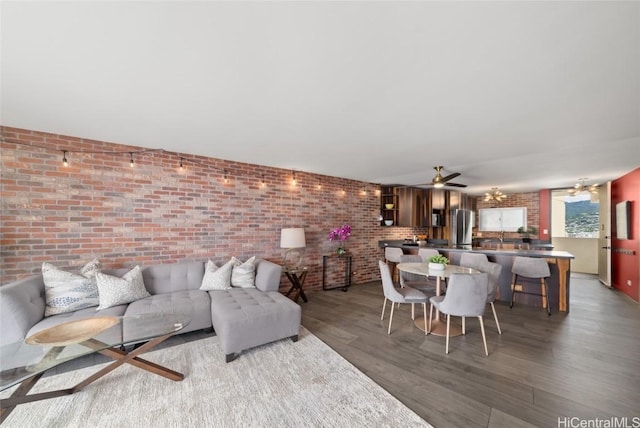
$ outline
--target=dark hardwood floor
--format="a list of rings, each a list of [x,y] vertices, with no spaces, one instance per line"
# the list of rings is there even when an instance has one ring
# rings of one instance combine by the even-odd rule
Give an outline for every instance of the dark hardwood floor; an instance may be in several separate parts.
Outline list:
[[[380,281],[352,286],[347,293],[337,290],[308,293],[309,303],[300,303],[303,309],[302,324],[367,375],[435,427],[554,427],[571,425],[559,425],[558,418],[603,419],[626,417],[640,423],[640,306],[620,293],[602,286],[594,276],[574,274],[571,280],[571,312],[548,315],[542,310],[515,305],[513,309],[499,302],[496,307],[503,334],[498,335],[489,306],[484,318],[490,356],[484,356],[479,324],[474,318],[467,321],[467,335],[451,338],[449,356],[444,353],[445,337],[427,336],[412,324],[410,305],[402,305],[395,313],[391,335],[387,335],[389,306],[384,321],[380,320],[383,297]]]

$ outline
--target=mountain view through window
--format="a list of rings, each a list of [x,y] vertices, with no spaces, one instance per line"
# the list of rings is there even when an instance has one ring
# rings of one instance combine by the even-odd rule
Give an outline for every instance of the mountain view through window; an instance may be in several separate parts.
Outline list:
[[[576,196],[569,196],[565,197],[565,233],[567,237],[578,238],[599,238],[599,201],[592,202],[589,194],[581,194]]]

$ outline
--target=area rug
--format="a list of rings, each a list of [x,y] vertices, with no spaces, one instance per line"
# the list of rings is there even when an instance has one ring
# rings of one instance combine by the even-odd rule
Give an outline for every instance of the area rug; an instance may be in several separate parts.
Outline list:
[[[184,373],[186,378],[180,382],[174,382],[130,366],[122,366],[74,395],[20,405],[7,418],[3,427],[226,427],[428,427],[431,426],[308,331],[301,327],[300,341],[283,340],[244,352],[234,361],[227,364],[215,336],[147,353],[144,358]],[[98,370],[99,365],[41,379],[31,392],[39,392],[70,387]],[[6,397],[10,391],[4,391],[2,396]]]

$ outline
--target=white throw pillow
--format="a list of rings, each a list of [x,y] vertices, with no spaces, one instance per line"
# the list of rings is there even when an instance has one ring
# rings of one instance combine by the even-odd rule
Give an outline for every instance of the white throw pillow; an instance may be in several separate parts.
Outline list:
[[[140,266],[136,266],[120,278],[102,273],[96,273],[97,285],[99,292],[99,300],[100,304],[96,310],[100,310],[119,305],[133,302],[150,296],[145,286]]]
[[[248,288],[255,288],[255,255],[243,263],[234,257],[232,257],[233,269],[231,275],[231,284],[233,287]]]
[[[199,290],[209,291],[216,290],[225,290],[231,288],[231,276],[233,264],[233,260],[227,261],[223,266],[219,267],[209,259],[205,268],[205,273]]]
[[[52,264],[45,262],[42,266],[42,273],[45,286],[45,300],[46,304],[44,316],[46,317],[63,313],[74,312],[81,309],[99,305],[99,300],[98,291],[95,274],[101,270],[101,264],[96,258],[82,267],[79,274],[62,270]]]

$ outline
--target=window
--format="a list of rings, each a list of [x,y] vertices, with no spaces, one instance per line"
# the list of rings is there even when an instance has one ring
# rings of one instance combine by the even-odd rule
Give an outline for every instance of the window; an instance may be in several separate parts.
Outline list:
[[[592,195],[588,193],[584,193],[573,196],[568,196],[566,191],[553,191],[552,196],[552,237],[587,238],[599,238],[599,202],[596,194],[592,199]]]

